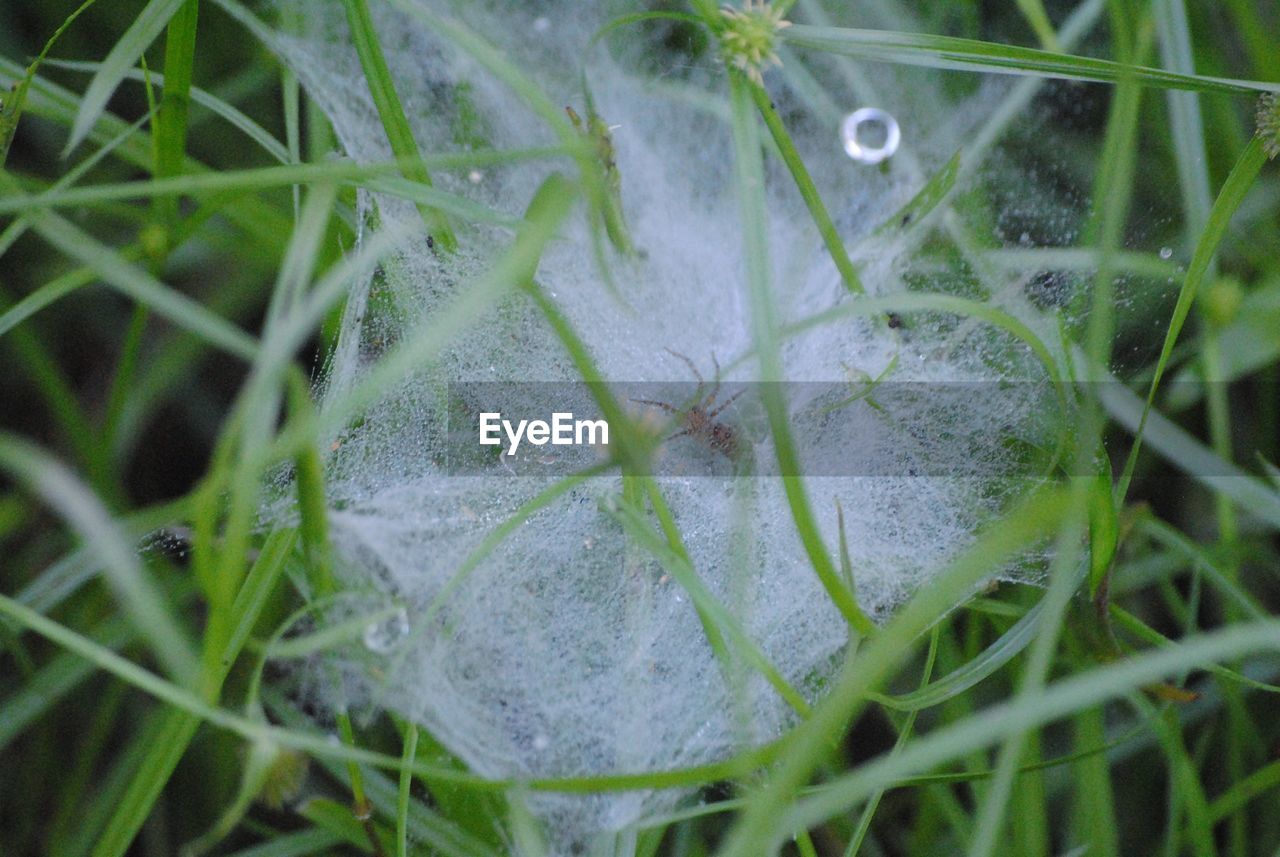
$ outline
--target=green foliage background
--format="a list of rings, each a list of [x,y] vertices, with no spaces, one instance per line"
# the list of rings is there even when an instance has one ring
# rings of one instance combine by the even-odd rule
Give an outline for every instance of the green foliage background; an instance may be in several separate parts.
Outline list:
[[[1049,143],[1105,153],[1079,162],[1080,181],[1095,188],[1092,235],[1104,259],[1082,353],[1114,361],[1136,395],[1124,403],[1085,403],[1080,437],[1104,436],[1113,467],[1038,497],[886,627],[874,631],[849,607],[862,643],[824,705],[784,741],[712,769],[612,780],[510,785],[479,782],[415,727],[383,718],[332,743],[257,678],[272,632],[303,602],[294,580],[329,581],[321,467],[307,385],[331,338],[337,292],[300,327],[280,306],[331,292],[352,233],[355,188],[374,175],[324,159],[334,144],[325,122],[279,63],[217,7],[192,0],[99,0],[68,26],[50,56],[98,62],[123,45],[127,68],[139,54],[164,86],[125,81],[85,122],[91,73],[46,62],[23,92],[23,69],[79,5],[65,0],[0,0],[0,81],[6,91],[2,131],[13,139],[0,175],[0,818],[0,854],[176,854],[184,845],[235,854],[537,852],[538,832],[522,806],[523,787],[584,791],[677,784],[702,786],[707,801],[617,840],[613,853],[692,855],[715,853],[884,854],[1280,854],[1280,600],[1280,424],[1280,182],[1254,133],[1253,98],[1225,92],[1207,77],[1280,82],[1280,12],[1267,0],[1110,0],[1095,56],[1201,74],[1182,83],[1202,94],[1199,126],[1172,114],[1154,75],[1121,78]],[[967,62],[1039,70],[1043,58],[1010,46],[1055,47],[1053,28],[1068,6],[947,0],[917,8],[926,37],[881,59],[941,64],[947,37],[974,39]],[[1177,301],[1110,311],[1110,268],[1136,218],[1193,256]],[[513,248],[497,252],[499,277],[527,289],[542,245],[579,192],[608,220],[607,181],[589,148],[565,145],[581,175],[546,187]],[[1001,553],[1054,533],[1068,557],[1088,538],[1093,574],[1086,586],[1060,570],[1047,589],[1002,586],[945,615],[948,591],[992,568]],[[750,80],[734,72],[730,88],[740,177],[748,187],[766,133],[803,186],[802,169],[783,128]],[[303,513],[299,530],[255,534],[251,515],[260,474],[276,459],[295,463]],[[1123,415],[1159,376],[1182,380],[1181,397],[1157,396],[1138,456]],[[396,92],[377,72],[375,37],[361,57],[392,139],[397,141]],[[663,509],[654,487],[636,483],[627,531],[664,547],[643,516]],[[703,17],[685,25],[710,44],[718,17],[713,3],[645,5]],[[430,183],[428,163],[400,133],[401,170],[420,190]],[[1198,201],[1175,177],[1202,168],[1212,195]],[[414,197],[446,248],[435,196]],[[1178,50],[1174,23],[1185,13],[1192,52]],[[829,246],[851,286],[857,277],[834,239]],[[63,151],[74,127],[91,132],[68,158]],[[587,378],[590,358],[561,332]],[[145,39],[134,21],[162,16]],[[187,80],[209,95],[189,104]],[[1205,481],[1206,465],[1235,479]],[[792,508],[803,531],[803,497]]]

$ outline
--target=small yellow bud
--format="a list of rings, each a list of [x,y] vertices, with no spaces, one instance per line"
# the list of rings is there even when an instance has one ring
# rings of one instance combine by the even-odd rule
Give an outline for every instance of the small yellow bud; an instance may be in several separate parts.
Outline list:
[[[1221,328],[1231,323],[1237,315],[1244,297],[1244,289],[1239,280],[1231,277],[1221,277],[1200,294],[1200,309],[1208,323],[1215,328]]]
[[[163,260],[169,251],[169,232],[164,226],[153,223],[143,228],[140,232],[138,237],[139,243],[143,251],[149,259],[158,262]]]

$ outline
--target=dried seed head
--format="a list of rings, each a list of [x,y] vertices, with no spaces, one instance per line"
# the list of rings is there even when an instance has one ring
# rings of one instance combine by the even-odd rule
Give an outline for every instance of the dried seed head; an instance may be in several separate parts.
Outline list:
[[[1280,155],[1280,96],[1273,92],[1269,92],[1262,95],[1258,101],[1256,117],[1256,132],[1261,139],[1264,150],[1270,159],[1274,159]]]
[[[738,68],[757,84],[762,84],[762,70],[765,65],[781,65],[775,50],[775,39],[778,32],[790,26],[790,22],[783,19],[783,11],[773,7],[768,0],[745,0],[741,9],[726,6],[720,10],[723,26],[720,36],[721,49],[726,61]]]

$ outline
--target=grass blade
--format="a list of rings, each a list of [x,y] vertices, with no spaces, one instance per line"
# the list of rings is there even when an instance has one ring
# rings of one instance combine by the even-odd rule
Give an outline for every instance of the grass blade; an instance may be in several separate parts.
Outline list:
[[[1096,82],[1115,82],[1128,77],[1148,86],[1204,92],[1240,94],[1280,91],[1280,84],[1179,73],[1107,60],[955,37],[875,30],[795,25],[781,32],[781,38],[790,45],[838,54],[856,59],[965,71],[1032,76]]]
[[[65,157],[88,137],[90,131],[105,111],[107,103],[120,82],[187,0],[150,0],[122,37],[114,45],[80,100],[68,142],[63,153]]]
[[[753,336],[761,377],[761,397],[767,414],[787,498],[796,527],[809,559],[833,603],[852,627],[864,637],[876,629],[842,580],[821,538],[804,489],[798,455],[790,430],[786,403],[781,383],[783,379],[777,325],[769,283],[770,278],[765,225],[764,178],[762,158],[748,81],[736,72],[730,75],[733,115],[736,173],[742,219]]]

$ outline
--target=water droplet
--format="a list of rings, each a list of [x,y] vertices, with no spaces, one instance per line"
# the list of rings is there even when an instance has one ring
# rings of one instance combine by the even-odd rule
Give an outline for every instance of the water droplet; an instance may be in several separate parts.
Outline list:
[[[483,172],[477,169],[474,169],[469,172],[468,177],[469,181],[474,184],[478,184],[483,180],[484,176]]]
[[[410,625],[406,610],[400,607],[394,614],[382,620],[371,623],[366,627],[363,637],[364,645],[371,651],[377,654],[386,654],[392,650],[399,641],[409,633]]]
[[[534,736],[532,743],[534,749],[538,751],[544,750],[548,747],[550,742],[548,737],[542,733]]]
[[[540,16],[533,21],[533,28],[535,32],[543,33],[550,29],[550,22],[548,18],[544,16]]]
[[[1172,248],[1168,247],[1162,247],[1159,251],[1159,255],[1161,259],[1168,260],[1172,258],[1173,252]]]
[[[866,107],[857,110],[845,117],[840,128],[840,135],[845,151],[851,159],[865,164],[878,164],[892,156],[898,148],[901,138],[899,125],[892,115],[878,108]]]

